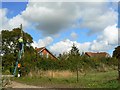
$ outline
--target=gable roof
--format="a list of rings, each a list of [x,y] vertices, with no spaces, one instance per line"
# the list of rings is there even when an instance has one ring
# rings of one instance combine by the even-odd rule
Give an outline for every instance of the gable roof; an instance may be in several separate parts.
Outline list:
[[[37,48],[36,46],[35,50],[38,52],[40,52],[45,49],[45,47]]]
[[[98,53],[92,52],[86,52],[84,53],[90,57],[110,57],[110,55],[108,53],[104,52],[96,52]]]
[[[41,51],[45,50],[49,53],[56,59],[59,59],[53,55],[47,48],[43,47],[40,48],[35,48],[38,53],[43,52]]]

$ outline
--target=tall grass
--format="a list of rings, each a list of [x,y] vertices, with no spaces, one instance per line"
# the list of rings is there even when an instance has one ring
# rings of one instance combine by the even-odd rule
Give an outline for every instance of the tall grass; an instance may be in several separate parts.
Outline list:
[[[53,73],[57,73],[56,76],[52,77],[48,75],[49,76],[44,76],[40,77],[36,76],[37,77],[27,77],[15,78],[15,81],[22,82],[20,83],[25,83],[27,84],[40,86],[45,87],[50,87],[55,88],[53,87],[59,88],[64,87],[62,88],[67,88],[65,87],[70,88],[115,88],[119,87],[119,85],[117,81],[117,76],[118,78],[117,71],[118,70],[111,70],[113,71],[102,72],[98,72],[96,71],[86,72],[86,74],[84,74],[80,72],[79,73],[79,80],[77,83],[76,78],[76,73],[74,72],[65,71],[63,72],[59,72],[57,71]],[[66,73],[72,73],[72,75],[64,76]],[[58,73],[61,73],[62,75],[63,76],[59,76]],[[48,72],[50,72],[49,70]],[[47,74],[47,71],[46,72]]]

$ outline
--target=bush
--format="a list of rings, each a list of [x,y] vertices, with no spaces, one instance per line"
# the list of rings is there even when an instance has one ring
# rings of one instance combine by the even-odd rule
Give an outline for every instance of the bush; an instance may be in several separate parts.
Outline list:
[[[76,71],[76,69],[81,70],[81,69],[86,70],[87,70],[87,71],[92,69],[93,70],[97,70],[101,68],[101,65],[105,64],[104,65],[105,67],[104,68],[108,67],[112,67],[112,69],[115,65],[116,67],[118,62],[116,58],[96,58],[92,57],[80,56],[74,56],[70,55],[69,58],[68,57],[65,61],[64,59],[60,60],[53,60],[49,58],[36,57],[35,53],[34,52],[31,56],[30,52],[25,52],[24,54],[24,58],[23,56],[21,62],[20,60],[21,65],[21,69],[22,73],[23,76],[27,75],[29,72],[33,70],[33,71],[37,69],[34,68],[38,68],[40,70],[45,70],[43,71],[50,70],[65,70]],[[5,70],[3,71],[10,70],[10,73],[13,73],[14,67],[14,66],[11,62],[7,67],[3,66],[6,68],[2,70]],[[14,58],[10,58],[10,60],[12,59]],[[14,61],[15,63],[15,60]]]

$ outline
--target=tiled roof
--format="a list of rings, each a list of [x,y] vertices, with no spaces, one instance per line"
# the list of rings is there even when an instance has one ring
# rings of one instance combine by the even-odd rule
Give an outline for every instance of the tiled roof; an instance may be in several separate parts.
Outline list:
[[[98,53],[92,52],[86,52],[84,53],[90,57],[106,57],[110,56],[108,53],[104,52],[96,52]]]
[[[38,51],[37,52],[41,51],[41,50],[46,48],[44,47],[40,47],[42,48],[36,48],[34,49]]]

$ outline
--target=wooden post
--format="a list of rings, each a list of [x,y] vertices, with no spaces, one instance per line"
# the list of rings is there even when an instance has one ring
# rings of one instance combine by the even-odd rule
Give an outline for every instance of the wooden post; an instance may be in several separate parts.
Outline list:
[[[78,64],[76,69],[77,73],[77,83],[79,81],[78,74]]]
[[[52,78],[54,78],[54,73],[52,69]]]
[[[20,26],[21,31],[21,35],[23,38],[23,33],[22,24]]]

